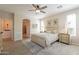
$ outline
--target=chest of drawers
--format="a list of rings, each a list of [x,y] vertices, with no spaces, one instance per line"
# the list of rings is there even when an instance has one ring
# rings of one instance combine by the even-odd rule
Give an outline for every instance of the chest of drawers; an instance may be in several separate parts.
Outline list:
[[[58,38],[59,38],[59,42],[64,42],[62,43],[70,44],[70,35],[65,33],[59,33]]]

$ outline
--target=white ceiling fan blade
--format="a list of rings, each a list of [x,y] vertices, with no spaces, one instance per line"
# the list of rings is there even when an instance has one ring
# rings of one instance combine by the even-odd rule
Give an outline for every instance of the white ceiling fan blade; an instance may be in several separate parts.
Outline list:
[[[44,6],[39,9],[44,9],[48,7],[46,6]]]
[[[31,5],[35,8],[36,8],[38,7],[34,4]]]
[[[41,11],[39,12],[45,13],[47,12]]]
[[[30,11],[36,11],[34,10],[27,10]]]

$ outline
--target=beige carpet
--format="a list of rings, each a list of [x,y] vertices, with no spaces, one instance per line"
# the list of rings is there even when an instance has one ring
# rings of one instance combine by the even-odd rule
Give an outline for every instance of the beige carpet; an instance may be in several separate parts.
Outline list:
[[[30,50],[21,43],[23,42],[19,41],[15,42],[16,41],[8,40],[7,39],[3,41],[3,49],[1,53],[0,54],[3,55],[20,55],[27,54],[27,55],[31,54]]]
[[[3,49],[1,53],[0,54],[3,55],[34,55],[38,53],[42,48],[34,43],[33,42],[29,42],[23,41],[25,42],[21,41],[17,41],[17,42],[9,40],[4,40],[3,45]]]
[[[32,42],[24,42],[26,43],[22,43],[31,51],[32,55],[36,55],[37,53],[43,49],[43,48],[36,44]]]
[[[68,45],[61,43],[57,42],[53,44],[52,45],[52,46],[44,49],[42,50],[38,53],[36,54],[41,55],[79,55],[79,46],[73,45]]]
[[[5,41],[4,41],[3,45],[4,49],[3,49],[2,53],[0,53],[2,55],[79,55],[79,46],[71,45],[67,45],[62,43],[56,42],[49,47],[48,47],[44,49],[38,45],[32,42],[20,41],[14,42],[16,41],[10,41],[12,40],[8,41],[9,40]]]

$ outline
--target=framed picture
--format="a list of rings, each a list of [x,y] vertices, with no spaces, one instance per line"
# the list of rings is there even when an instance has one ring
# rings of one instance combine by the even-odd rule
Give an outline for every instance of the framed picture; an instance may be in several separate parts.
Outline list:
[[[32,24],[32,28],[37,28],[37,24]]]

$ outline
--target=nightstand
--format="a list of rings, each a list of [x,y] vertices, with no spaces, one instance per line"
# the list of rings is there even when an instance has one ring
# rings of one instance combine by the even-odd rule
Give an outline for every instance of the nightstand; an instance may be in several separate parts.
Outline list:
[[[70,44],[70,35],[65,33],[59,33],[58,37],[59,41],[60,42],[68,44]]]

